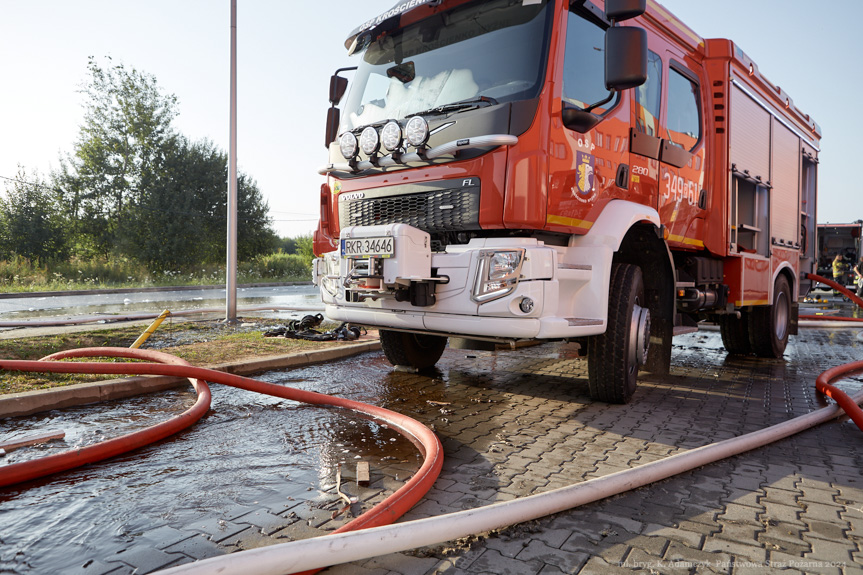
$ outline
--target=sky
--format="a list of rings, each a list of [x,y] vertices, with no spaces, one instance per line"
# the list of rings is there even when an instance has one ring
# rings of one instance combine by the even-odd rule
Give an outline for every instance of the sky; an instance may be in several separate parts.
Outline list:
[[[15,178],[19,165],[44,176],[58,167],[61,156],[72,152],[83,118],[81,87],[86,83],[88,56],[94,56],[105,67],[108,58],[154,76],[164,93],[177,95],[179,113],[173,126],[192,140],[208,139],[227,152],[229,144],[230,0],[0,0],[0,178]],[[255,179],[269,205],[276,232],[284,237],[310,233],[316,226],[320,185],[325,181],[316,171],[328,161],[323,144],[329,77],[336,68],[353,65],[343,46],[351,29],[397,4],[395,0],[304,2],[296,0],[237,0],[238,62],[238,169]],[[819,178],[818,222],[848,222],[863,218],[863,193],[854,175],[861,162],[854,157],[863,125],[856,100],[863,92],[859,61],[863,55],[857,24],[863,20],[863,3],[858,0],[828,0],[818,5],[806,0],[666,0],[660,2],[704,38],[731,37],[758,65],[763,74],[790,94],[796,105],[819,123],[823,132]],[[9,181],[0,179],[0,191]]]

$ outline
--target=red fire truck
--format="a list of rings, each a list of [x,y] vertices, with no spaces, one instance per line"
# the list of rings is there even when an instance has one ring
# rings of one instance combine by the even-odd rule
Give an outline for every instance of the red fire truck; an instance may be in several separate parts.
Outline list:
[[[587,357],[591,397],[608,402],[628,402],[635,391],[637,371],[668,372],[674,335],[695,330],[699,321],[717,322],[728,352],[779,358],[796,326],[798,296],[808,288],[803,279],[815,264],[816,178],[821,129],[731,40],[701,38],[654,0],[406,0],[355,29],[344,44],[357,59],[349,92],[342,68],[331,79],[326,139],[330,162],[322,167],[321,214],[315,242],[314,276],[330,318],[378,327],[385,355],[394,364],[423,369],[435,365],[448,341],[461,347],[527,340],[577,341]]]

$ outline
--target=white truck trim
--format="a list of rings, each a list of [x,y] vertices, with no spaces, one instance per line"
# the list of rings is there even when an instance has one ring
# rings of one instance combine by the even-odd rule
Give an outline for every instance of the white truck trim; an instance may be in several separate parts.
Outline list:
[[[393,236],[396,242],[396,255],[381,262],[388,288],[429,277],[432,269],[447,280],[437,284],[435,304],[427,307],[416,307],[388,296],[384,286],[377,292],[370,291],[363,301],[346,301],[346,282],[352,290],[351,280],[346,278],[350,264],[336,250],[315,261],[315,284],[320,286],[327,316],[332,319],[386,328],[433,332],[457,336],[479,336],[506,339],[551,339],[581,337],[603,333],[607,325],[608,289],[612,260],[629,228],[644,221],[660,227],[659,216],[655,209],[623,200],[610,201],[586,235],[570,237],[569,246],[549,246],[534,238],[476,238],[464,245],[451,245],[443,253],[431,252],[424,232],[405,224],[345,228],[341,238]],[[511,292],[494,300],[479,303],[470,298],[475,285],[479,256],[482,251],[516,249],[525,253],[519,281]],[[524,297],[534,301],[533,309],[527,314],[518,307]],[[398,246],[408,246],[412,249],[401,251]]]

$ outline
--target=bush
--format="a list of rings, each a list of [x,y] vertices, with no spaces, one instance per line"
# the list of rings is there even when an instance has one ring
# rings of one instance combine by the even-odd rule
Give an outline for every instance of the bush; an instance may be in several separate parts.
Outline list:
[[[67,282],[74,283],[82,282],[94,286],[114,286],[132,283],[143,283],[148,277],[148,272],[145,267],[124,258],[112,258],[106,261],[98,259],[88,260],[74,260],[66,262],[59,262],[51,266],[53,276],[57,278],[67,278]]]
[[[17,256],[0,262],[0,285],[5,287],[20,284],[28,285],[40,281],[45,281],[47,274],[47,270],[34,264],[29,259]]]
[[[47,291],[109,287],[115,287],[119,285],[144,285],[148,276],[146,269],[126,260],[116,259],[107,261],[95,260],[77,260],[45,263],[20,257],[0,261],[0,286],[9,291]]]
[[[311,277],[311,264],[305,257],[295,254],[287,254],[279,252],[263,256],[256,257],[251,263],[250,268],[257,270],[260,278],[291,278],[297,281],[308,281]]]
[[[0,260],[0,290],[11,292],[77,290],[101,288],[224,284],[226,279],[225,266],[198,266],[194,268],[149,270],[143,265],[124,258],[78,260],[45,263],[17,256],[6,260]],[[311,261],[302,255],[279,253],[257,256],[248,262],[241,262],[238,267],[238,283],[246,283],[293,281],[308,282],[311,278]]]

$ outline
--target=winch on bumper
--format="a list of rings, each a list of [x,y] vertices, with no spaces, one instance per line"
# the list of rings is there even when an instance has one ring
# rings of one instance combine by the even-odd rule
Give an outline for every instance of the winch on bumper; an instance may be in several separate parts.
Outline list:
[[[559,248],[548,246],[533,238],[476,238],[464,245],[450,245],[445,252],[432,252],[429,234],[407,224],[391,224],[378,226],[346,227],[340,233],[340,249],[314,260],[313,280],[320,288],[327,315],[330,319],[386,328],[443,334],[508,339],[561,338],[594,335],[605,331],[605,313],[588,314],[594,319],[576,319],[559,313],[561,306],[571,312],[579,290],[586,296],[581,305],[594,311],[608,309],[605,291],[591,290],[592,265],[574,266],[559,265]],[[561,282],[569,284],[561,291]]]

